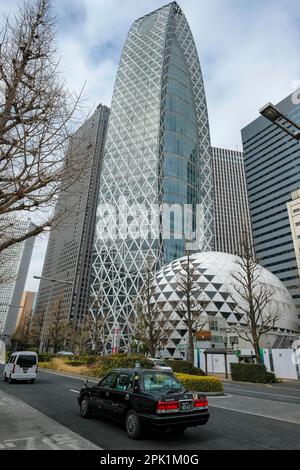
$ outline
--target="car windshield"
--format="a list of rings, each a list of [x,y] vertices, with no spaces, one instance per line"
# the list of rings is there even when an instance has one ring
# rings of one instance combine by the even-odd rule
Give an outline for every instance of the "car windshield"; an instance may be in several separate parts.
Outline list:
[[[145,391],[157,391],[174,392],[182,390],[182,386],[178,380],[176,379],[174,375],[170,373],[166,373],[158,372],[152,371],[154,372],[147,372],[143,374],[143,385]]]
[[[35,355],[19,355],[16,364],[22,367],[31,367],[35,365],[36,365],[37,360]]]

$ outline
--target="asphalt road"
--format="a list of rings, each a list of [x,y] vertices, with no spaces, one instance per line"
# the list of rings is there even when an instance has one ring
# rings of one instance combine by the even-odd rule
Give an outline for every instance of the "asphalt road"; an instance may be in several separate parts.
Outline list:
[[[105,450],[139,449],[144,450],[162,449],[167,450],[236,449],[300,449],[300,428],[299,424],[277,419],[272,419],[243,412],[231,411],[222,408],[222,398],[210,398],[210,420],[206,426],[188,429],[185,434],[179,437],[173,434],[166,435],[162,434],[156,435],[149,433],[142,440],[136,441],[129,440],[122,426],[107,421],[99,417],[84,421],[79,415],[76,391],[80,390],[82,383],[80,379],[39,371],[38,379],[35,384],[19,383],[10,385],[0,380],[0,389],[7,393],[19,398],[36,409]],[[226,392],[238,402],[242,400],[245,404],[249,400],[258,404],[258,410],[264,403],[270,403],[272,408],[276,408],[276,402],[283,406],[288,406],[300,411],[300,389],[297,385],[289,384],[281,384],[269,387],[249,384],[230,384],[225,385]],[[4,367],[0,366],[0,375]],[[223,398],[225,404],[227,398]]]

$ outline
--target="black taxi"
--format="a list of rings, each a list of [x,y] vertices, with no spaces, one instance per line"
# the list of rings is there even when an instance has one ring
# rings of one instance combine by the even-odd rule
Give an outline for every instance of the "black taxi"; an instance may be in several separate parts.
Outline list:
[[[110,419],[123,421],[129,438],[134,439],[139,438],[145,428],[182,431],[189,427],[206,424],[209,418],[208,403],[206,396],[185,389],[172,372],[150,369],[115,369],[108,373],[97,385],[91,386],[87,384],[82,388],[78,397],[80,408],[80,413],[83,418],[89,418],[93,412],[99,412]]]

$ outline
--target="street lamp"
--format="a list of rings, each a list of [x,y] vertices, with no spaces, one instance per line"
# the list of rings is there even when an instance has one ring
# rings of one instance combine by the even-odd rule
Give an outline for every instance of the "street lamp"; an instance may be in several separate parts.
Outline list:
[[[299,142],[300,140],[300,125],[298,124],[283,113],[271,103],[269,102],[260,109],[259,113],[275,125],[280,128],[284,131],[289,135]],[[291,125],[292,127],[294,129],[291,129]]]
[[[68,281],[40,276],[33,276],[34,279],[43,280],[51,282],[51,286],[45,314],[45,318],[44,318],[41,336],[39,349],[39,353],[41,353],[43,349],[44,343],[44,338],[47,321],[49,308],[50,307],[50,303],[52,292],[52,288],[54,284],[55,283],[59,283],[63,284],[72,285],[72,287],[74,283],[72,281]]]

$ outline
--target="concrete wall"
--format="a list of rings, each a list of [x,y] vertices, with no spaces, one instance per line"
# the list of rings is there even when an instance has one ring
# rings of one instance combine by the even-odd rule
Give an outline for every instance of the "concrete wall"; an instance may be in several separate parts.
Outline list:
[[[273,350],[263,349],[264,357],[264,362],[266,366],[268,371],[274,372],[278,378],[291,379],[297,380],[298,378],[297,368],[292,359],[294,353],[293,349],[271,349]]]

